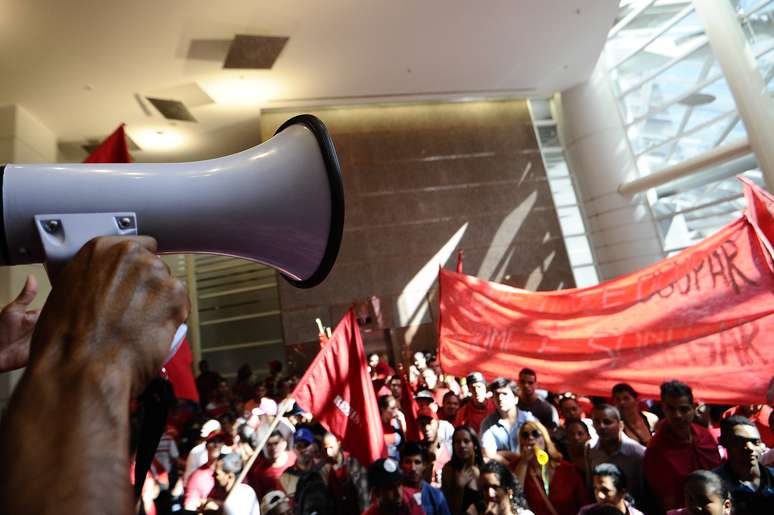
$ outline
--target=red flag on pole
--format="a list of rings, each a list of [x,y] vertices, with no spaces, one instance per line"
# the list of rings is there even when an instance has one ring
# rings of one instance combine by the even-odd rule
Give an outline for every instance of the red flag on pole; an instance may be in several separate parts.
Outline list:
[[[194,379],[192,365],[192,354],[186,338],[184,339],[176,354],[166,365],[167,376],[172,384],[176,397],[193,400],[198,402],[199,398]],[[123,123],[99,145],[86,159],[84,163],[128,163],[132,161],[128,149]]]
[[[291,395],[303,409],[309,412],[329,431],[342,441],[342,446],[365,466],[382,457],[387,457],[383,431],[375,394],[368,374],[363,346],[354,312],[351,308],[334,331],[325,347],[320,351]]]
[[[86,159],[83,163],[130,163],[132,160],[128,150],[124,128],[124,124],[122,124],[99,145]]]
[[[401,407],[405,417],[406,427],[406,439],[409,441],[420,441],[419,429],[417,422],[418,406],[411,391],[409,379],[405,373],[401,377]]]

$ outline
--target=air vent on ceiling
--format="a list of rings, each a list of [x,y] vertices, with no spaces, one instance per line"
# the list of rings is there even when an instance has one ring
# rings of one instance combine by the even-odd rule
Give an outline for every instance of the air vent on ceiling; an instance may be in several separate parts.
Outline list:
[[[249,35],[236,35],[230,46],[228,54],[222,68],[259,69],[271,69],[288,41],[289,37],[256,36]]]
[[[193,122],[197,121],[183,102],[177,100],[165,99],[150,97],[146,97],[149,102],[166,118],[170,120],[175,120]]]

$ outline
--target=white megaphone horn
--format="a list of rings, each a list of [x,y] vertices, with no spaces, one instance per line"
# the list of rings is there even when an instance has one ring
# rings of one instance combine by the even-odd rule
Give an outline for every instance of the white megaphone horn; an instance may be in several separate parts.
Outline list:
[[[340,170],[334,147],[323,123],[312,115],[299,115],[285,122],[270,140],[245,151],[217,159],[184,163],[83,164],[8,164],[0,169],[0,183],[3,204],[0,244],[0,265],[14,265],[44,262],[53,267],[70,259],[89,240],[97,236],[145,234],[157,239],[159,253],[209,253],[245,258],[277,269],[294,286],[304,288],[315,286],[325,279],[334,264],[342,237],[344,218],[344,198]]]

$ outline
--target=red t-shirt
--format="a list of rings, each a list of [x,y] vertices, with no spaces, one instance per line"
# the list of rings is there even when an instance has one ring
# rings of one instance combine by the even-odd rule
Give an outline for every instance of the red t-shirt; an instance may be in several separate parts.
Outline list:
[[[424,515],[425,513],[421,506],[417,503],[413,494],[418,490],[403,486],[402,489],[403,506],[396,512],[396,515]],[[373,504],[361,515],[378,515],[379,511],[378,506]]]
[[[481,424],[486,417],[493,412],[493,406],[490,400],[487,400],[483,406],[477,405],[471,400],[459,409],[453,425],[456,427],[462,425],[471,426],[478,434],[480,431]]]
[[[287,461],[281,466],[275,466],[267,459],[263,455],[259,458],[248,473],[246,482],[254,489],[258,498],[261,499],[264,495],[273,490],[281,490],[279,479],[282,474],[289,468],[295,465],[297,455],[293,452],[287,452]]]
[[[721,459],[718,449],[717,442],[709,430],[697,424],[691,424],[693,438],[692,442],[680,441],[674,434],[667,423],[662,423],[649,443],[644,456],[643,463],[645,477],[654,495],[661,503],[665,510],[682,507],[684,502],[683,489],[683,483],[686,476],[692,472],[699,469],[712,470],[721,464]]]
[[[556,469],[549,485],[548,499],[558,515],[576,515],[582,507],[594,501],[585,485],[583,479],[573,464],[563,460]],[[524,494],[531,510],[537,515],[553,515],[545,499],[544,483],[540,476],[528,473],[525,479]]]

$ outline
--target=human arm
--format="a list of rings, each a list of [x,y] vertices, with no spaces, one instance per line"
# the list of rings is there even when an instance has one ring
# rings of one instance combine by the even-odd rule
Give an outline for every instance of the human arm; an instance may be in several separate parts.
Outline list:
[[[134,502],[129,481],[129,402],[158,372],[177,328],[187,317],[189,307],[186,293],[181,283],[173,278],[162,261],[155,255],[156,241],[147,237],[118,238],[109,237],[91,240],[60,272],[32,336],[27,368],[9,403],[7,413],[0,425],[0,457],[5,467],[3,480],[0,484],[0,506],[9,513],[46,515],[55,513],[132,514]]]
[[[39,311],[27,309],[35,298],[38,290],[38,285],[35,276],[30,274],[27,278],[24,287],[17,297],[0,311],[0,372],[10,371],[25,366],[28,360],[30,343],[30,339],[39,315]]]

